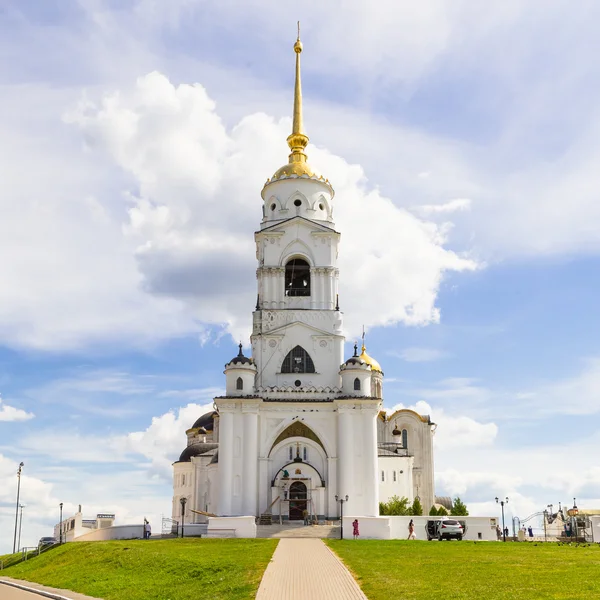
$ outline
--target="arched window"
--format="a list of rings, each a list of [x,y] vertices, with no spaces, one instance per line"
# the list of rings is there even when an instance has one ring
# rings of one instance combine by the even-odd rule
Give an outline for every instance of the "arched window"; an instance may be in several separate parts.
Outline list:
[[[285,296],[311,296],[310,267],[304,259],[292,259],[286,264],[285,271]]]
[[[406,429],[403,429],[402,432],[402,447],[405,449],[407,449],[408,445],[408,434]]]
[[[288,354],[285,358],[282,364],[281,371],[283,373],[315,373],[315,369],[313,361],[306,351],[300,346],[295,346]]]
[[[385,472],[383,471],[381,471],[381,481],[384,482],[385,482]]]
[[[303,460],[306,461],[308,460],[308,455],[307,448],[305,445],[303,448]]]
[[[361,387],[360,380],[359,378],[355,378],[354,383],[354,390],[360,391]]]
[[[243,381],[241,377],[238,377],[236,383],[236,389],[239,390],[243,390]]]
[[[393,472],[393,481],[396,482],[397,480],[397,475],[395,469]]]
[[[289,448],[289,460],[291,461],[293,458],[293,449],[291,445]]]

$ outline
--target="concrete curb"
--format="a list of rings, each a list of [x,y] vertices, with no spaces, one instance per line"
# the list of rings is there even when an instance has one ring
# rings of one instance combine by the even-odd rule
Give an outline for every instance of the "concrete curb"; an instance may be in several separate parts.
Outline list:
[[[0,578],[0,584],[7,585],[31,593],[39,595],[43,597],[52,599],[53,600],[74,600],[73,596],[70,598],[57,593],[44,590],[27,586],[4,578]],[[90,600],[101,600],[99,599],[93,599],[74,592],[78,598],[90,598]]]

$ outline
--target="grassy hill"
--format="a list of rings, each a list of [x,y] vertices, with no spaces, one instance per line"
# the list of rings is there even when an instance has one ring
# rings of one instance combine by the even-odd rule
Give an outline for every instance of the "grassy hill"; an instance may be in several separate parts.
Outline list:
[[[78,592],[107,600],[204,600],[233,600],[254,598],[264,571],[277,545],[277,540],[267,539],[189,539],[69,543],[33,559],[2,571],[2,575]]]
[[[361,587],[370,600],[388,600],[392,598],[431,600],[440,598],[490,600],[570,599],[577,600],[600,598],[600,545],[559,545],[555,543],[437,542],[396,540],[390,541],[367,540],[326,540],[327,544],[337,553],[355,576]]]

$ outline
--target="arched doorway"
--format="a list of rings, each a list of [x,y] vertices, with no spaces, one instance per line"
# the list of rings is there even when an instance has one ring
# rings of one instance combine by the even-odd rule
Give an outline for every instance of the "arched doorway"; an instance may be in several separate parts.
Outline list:
[[[307,486],[302,482],[296,481],[291,484],[289,491],[289,520],[303,520],[303,511],[307,509]]]

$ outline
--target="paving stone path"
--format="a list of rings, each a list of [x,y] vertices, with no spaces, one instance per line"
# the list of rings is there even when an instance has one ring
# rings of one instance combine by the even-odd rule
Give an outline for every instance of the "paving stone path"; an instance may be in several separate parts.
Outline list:
[[[27,600],[34,598],[40,600],[44,597],[59,600],[102,600],[73,592],[69,590],[59,589],[41,585],[36,583],[16,579],[8,577],[0,577],[0,600]],[[12,587],[14,585],[19,587]]]
[[[346,567],[321,539],[295,539],[285,538],[280,540],[272,559],[263,576],[257,595],[255,600],[368,600]]]

